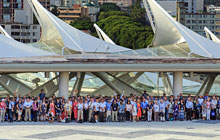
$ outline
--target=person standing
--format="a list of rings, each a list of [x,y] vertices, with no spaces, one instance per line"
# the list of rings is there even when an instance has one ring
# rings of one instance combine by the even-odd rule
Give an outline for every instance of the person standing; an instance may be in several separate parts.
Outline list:
[[[171,96],[170,101],[168,105],[168,109],[169,117],[170,120],[173,120],[174,110],[174,102],[172,97]]]
[[[44,98],[41,105],[40,105],[41,119],[42,121],[46,121],[46,114],[47,104],[45,102],[45,98]]]
[[[190,98],[189,96],[186,102],[187,116],[187,121],[190,120],[191,122],[192,118],[192,114],[193,104],[191,100],[191,96]]]
[[[18,116],[18,120],[16,121],[20,122],[21,121],[21,117],[23,110],[23,105],[21,100],[20,98],[17,105],[16,105]]]
[[[106,101],[105,103],[104,99],[102,99],[100,105],[100,122],[104,122],[104,117],[106,110]]]
[[[125,106],[126,105],[122,102],[124,101],[121,101],[119,107],[119,122],[124,122]]]
[[[179,105],[179,120],[182,121],[184,120],[184,118],[185,114],[184,116],[185,111],[185,107],[183,101],[183,99],[181,99]]]
[[[137,102],[137,121],[139,121],[140,120],[142,115],[141,110],[140,99],[138,99]]]
[[[78,114],[77,117],[77,122],[81,121],[82,123],[83,121],[83,102],[81,98],[80,101],[77,106],[78,111],[77,114]]]
[[[72,107],[69,101],[69,99],[67,99],[67,101],[64,107],[64,110],[65,108],[68,112],[68,114],[71,122],[71,119]],[[74,115],[75,117],[75,113],[74,111]],[[76,118],[77,118],[77,117],[76,116]]]
[[[131,120],[131,116],[132,106],[130,101],[129,99],[126,105],[126,120],[129,121]]]
[[[112,111],[112,121],[115,122],[113,121],[118,121],[118,105],[116,101],[117,100],[114,100],[111,108],[113,109],[111,109]]]
[[[155,104],[153,105],[154,115],[154,121],[159,121],[159,113],[160,109],[159,111],[159,105],[157,100],[155,100]]]
[[[1,99],[3,100],[0,102],[0,122],[4,122],[5,118],[6,108],[7,106],[5,102],[5,99]]]
[[[153,106],[150,101],[147,106],[147,113],[148,117],[147,118],[148,122],[151,122],[152,120],[152,114]]]
[[[90,99],[89,106],[89,122],[91,122],[92,115],[93,111],[94,103],[94,99]]]
[[[46,98],[45,97],[44,89],[41,89],[41,91],[39,95],[41,101],[42,100],[44,99],[42,98]]]
[[[195,118],[197,120],[201,117],[199,116],[201,111],[201,105],[200,105],[198,100],[197,99],[195,104],[194,104]]]
[[[56,117],[58,122],[60,122],[60,115],[62,114],[61,109],[61,103],[59,98],[57,98],[57,100],[55,104]]]
[[[206,106],[207,109],[206,116],[207,121],[208,120],[210,120],[211,108],[211,104],[209,96],[206,103],[207,108]]]
[[[87,99],[85,99],[83,106],[83,115],[84,119],[83,117],[84,122],[87,122],[88,120],[89,106]]]
[[[165,114],[166,104],[165,103],[161,98],[159,106],[160,112],[160,121],[164,122],[165,120]]]
[[[31,103],[29,96],[25,102],[24,101],[25,113],[25,121],[27,121],[27,117],[28,119],[31,123],[31,113],[32,101]]]
[[[13,122],[13,118],[14,106],[14,99],[12,98],[9,102],[9,122]]]
[[[95,120],[97,123],[99,118],[100,106],[99,99],[97,98],[96,97],[96,102],[94,104],[94,112]]]
[[[74,118],[76,121],[78,116],[77,114],[78,110],[78,108],[77,110],[78,102],[76,98],[73,100],[72,107]],[[71,114],[69,114],[70,112],[67,113],[70,115],[70,121],[71,119]],[[68,100],[67,102],[69,102]],[[68,112],[68,109],[67,110]]]
[[[132,108],[132,109],[133,122],[136,122],[137,116],[137,106],[136,99],[133,99]]]
[[[108,101],[106,105],[107,115],[106,114],[107,122],[110,122],[111,114],[111,104],[112,106],[111,101],[109,98]]]
[[[164,98],[163,101],[164,99],[165,107],[165,120],[168,121],[169,119],[169,110],[168,109],[169,105],[169,101],[167,100],[167,96],[162,97]]]
[[[179,108],[178,101],[176,100],[174,101],[173,110],[173,119],[175,122],[178,118]]]
[[[212,114],[211,112],[212,120],[216,120],[216,116],[217,110],[216,112],[217,108],[217,103],[218,103],[215,96],[214,94],[212,101],[211,100],[211,104],[212,112],[211,110]]]
[[[32,106],[33,114],[34,117],[33,118],[34,121],[37,122],[37,118],[39,109],[39,106],[37,100],[34,100],[34,102]]]

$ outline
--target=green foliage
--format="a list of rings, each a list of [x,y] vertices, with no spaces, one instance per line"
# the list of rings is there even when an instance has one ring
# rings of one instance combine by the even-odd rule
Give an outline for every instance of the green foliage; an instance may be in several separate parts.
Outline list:
[[[80,30],[93,30],[93,24],[90,19],[89,17],[82,17],[76,20],[71,22],[70,25]]]
[[[130,16],[126,13],[121,11],[111,11],[107,12],[101,12],[98,17],[99,20],[101,20],[110,16],[114,16],[112,15],[119,16]]]
[[[145,48],[150,44],[153,37],[153,33],[152,32],[151,27],[142,25],[142,24],[136,21],[137,20],[133,18],[127,14],[121,14],[124,12],[119,12],[115,15],[113,14],[117,12],[109,11],[111,12],[106,12],[102,14],[101,13],[99,18],[102,19],[97,23],[102,30],[117,44],[128,48],[134,49]],[[109,15],[107,18],[106,15]]]
[[[147,23],[145,17],[146,13],[144,8],[141,7],[141,0],[137,0],[134,5],[133,5],[130,7],[131,11],[131,16],[136,19],[136,20],[144,25],[148,24]]]
[[[114,11],[120,11],[120,6],[119,8],[116,4],[112,3],[104,3],[104,4],[100,6],[100,12]]]

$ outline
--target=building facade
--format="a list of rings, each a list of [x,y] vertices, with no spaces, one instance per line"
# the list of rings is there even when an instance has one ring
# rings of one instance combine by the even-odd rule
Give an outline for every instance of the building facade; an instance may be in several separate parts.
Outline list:
[[[75,5],[71,8],[65,7],[59,7],[58,9],[59,13],[58,17],[67,23],[71,23],[70,22],[75,20],[81,17],[85,16],[89,16],[88,11],[88,7],[82,7],[79,5]]]
[[[12,1],[6,0],[1,0],[0,3],[0,24],[6,31],[9,35],[16,40],[24,43],[28,43],[37,42],[40,38],[40,25],[38,24],[33,24],[33,13],[30,6],[29,5],[27,0],[10,0]]]
[[[23,0],[0,0],[0,20],[1,24],[3,22],[12,22],[14,21],[15,11],[17,9],[23,9]]]
[[[43,6],[44,7],[48,10],[50,10],[50,4],[51,6],[50,1],[52,0],[38,0]]]
[[[67,7],[72,8],[73,4],[74,4],[73,1],[74,0],[62,0],[61,3],[62,8],[63,7]]]
[[[220,34],[219,29],[220,31],[220,23],[219,25],[220,19],[220,15],[216,13],[206,13],[208,12],[200,13],[188,13],[187,10],[184,5],[184,2],[177,2],[177,13],[176,20],[190,29],[201,35],[205,36],[204,28],[206,27],[216,35],[219,36]]]
[[[8,23],[6,24],[1,24],[1,25],[7,32],[11,37],[20,42],[25,43],[30,43],[37,42],[40,38],[40,26],[35,24],[31,24],[25,25],[27,24],[14,23],[12,24]]]

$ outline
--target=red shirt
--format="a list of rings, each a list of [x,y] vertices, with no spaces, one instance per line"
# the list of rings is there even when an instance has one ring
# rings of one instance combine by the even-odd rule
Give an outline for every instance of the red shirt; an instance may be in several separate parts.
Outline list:
[[[0,104],[0,109],[1,109],[5,110],[6,108],[6,104],[3,100]]]

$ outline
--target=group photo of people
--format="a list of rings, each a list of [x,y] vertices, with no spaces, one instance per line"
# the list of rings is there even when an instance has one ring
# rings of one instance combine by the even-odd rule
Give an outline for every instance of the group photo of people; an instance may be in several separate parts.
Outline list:
[[[208,120],[215,120],[220,119],[220,99],[215,95],[209,96],[206,93],[205,96],[193,96],[189,94],[185,97],[181,92],[179,96],[175,97],[173,95],[169,96],[165,94],[162,96],[150,96],[146,91],[141,95],[130,94],[128,97],[124,93],[119,95],[115,94],[111,96],[92,96],[88,95],[84,96],[74,96],[67,99],[63,97],[58,97],[54,96],[50,97],[46,97],[43,88],[40,93],[38,97],[30,96],[26,96],[22,97],[15,94],[14,97],[7,96],[6,98],[1,98],[0,105],[0,122],[7,122],[11,123],[16,121],[17,122],[25,121],[43,122],[47,122],[51,123],[56,122],[67,123],[74,122],[81,123],[88,122],[92,123],[103,122],[137,122],[144,121],[149,122],[156,121],[154,122],[177,121]]]

